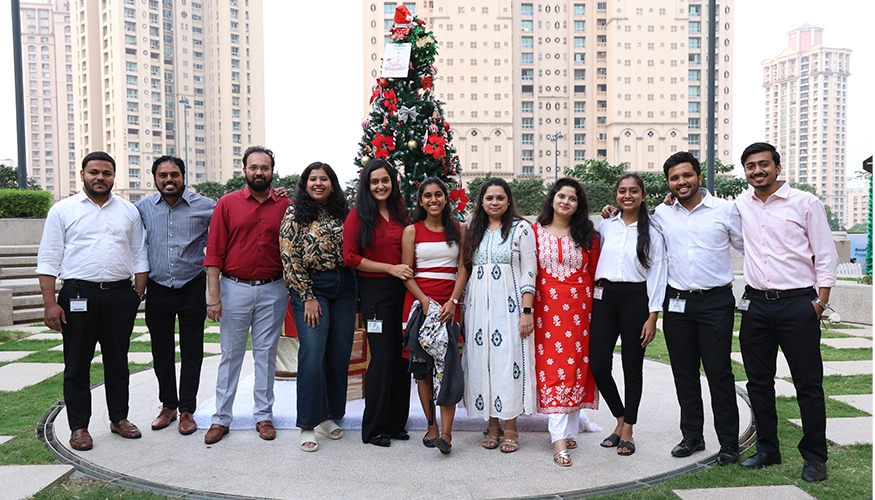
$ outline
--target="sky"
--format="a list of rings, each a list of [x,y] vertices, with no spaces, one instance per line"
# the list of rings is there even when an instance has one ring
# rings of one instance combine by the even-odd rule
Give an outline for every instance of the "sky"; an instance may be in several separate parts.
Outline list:
[[[361,3],[356,0],[334,4],[352,5],[349,9],[333,9],[328,17],[322,2],[290,2],[286,0],[264,0],[266,146],[274,150],[278,175],[298,174],[313,161],[321,161],[333,166],[342,182],[356,176],[356,168],[352,162],[357,150],[363,116]],[[875,132],[867,120],[875,111],[875,93],[864,89],[872,88],[875,77],[875,46],[869,38],[875,3],[846,0],[734,0],[733,146],[731,163],[738,164],[741,151],[750,143],[762,140],[764,127],[763,94],[761,61],[776,57],[786,46],[788,32],[807,23],[824,29],[824,45],[833,48],[853,49],[847,95],[846,172],[853,179],[863,160],[872,154]],[[4,1],[0,11],[0,31],[7,40],[0,39],[0,67],[7,68],[7,78],[0,79],[0,107],[4,115],[0,122],[0,159],[17,159],[14,90],[12,75],[13,55],[9,3]],[[288,47],[304,47],[293,54]]]

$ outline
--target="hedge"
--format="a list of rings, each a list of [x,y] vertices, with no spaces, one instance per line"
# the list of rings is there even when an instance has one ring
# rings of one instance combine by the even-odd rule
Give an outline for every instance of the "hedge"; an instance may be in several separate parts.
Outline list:
[[[10,189],[0,189],[0,218],[16,218],[20,217],[41,218],[45,218],[53,202],[53,198],[52,193],[42,190]]]

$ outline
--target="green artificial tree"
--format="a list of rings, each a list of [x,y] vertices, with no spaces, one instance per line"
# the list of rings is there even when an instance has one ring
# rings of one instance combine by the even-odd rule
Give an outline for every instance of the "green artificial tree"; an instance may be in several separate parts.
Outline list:
[[[396,8],[394,23],[389,32],[393,44],[410,44],[409,68],[405,77],[394,78],[378,77],[370,102],[372,109],[367,119],[362,122],[363,134],[354,163],[360,168],[373,158],[383,158],[396,167],[400,175],[400,188],[408,207],[413,208],[416,193],[422,180],[429,177],[438,177],[446,183],[450,190],[449,202],[459,214],[465,210],[468,199],[457,178],[461,171],[459,159],[452,144],[452,131],[443,111],[441,102],[435,99],[433,79],[437,71],[433,64],[438,50],[433,33],[425,27],[425,22],[410,14],[409,10],[402,5]]]

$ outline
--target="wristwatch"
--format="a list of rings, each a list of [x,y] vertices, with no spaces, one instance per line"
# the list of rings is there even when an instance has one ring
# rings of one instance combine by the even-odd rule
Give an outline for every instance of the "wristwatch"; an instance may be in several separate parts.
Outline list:
[[[528,314],[526,315],[533,314],[533,308],[531,307],[523,307],[522,310],[522,314]]]
[[[141,302],[146,299],[146,297],[145,293],[137,292],[136,292]]]
[[[829,303],[823,301],[818,298],[816,298],[815,297],[814,302],[822,307],[822,309],[827,310],[829,307]]]
[[[450,299],[451,301],[454,305],[458,305],[459,301],[458,299],[452,298]]]

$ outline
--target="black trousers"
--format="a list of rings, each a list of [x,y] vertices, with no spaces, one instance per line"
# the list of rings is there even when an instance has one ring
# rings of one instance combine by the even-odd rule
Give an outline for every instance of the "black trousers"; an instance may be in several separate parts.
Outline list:
[[[699,293],[680,292],[669,285],[666,292],[663,316],[663,328],[671,364],[677,396],[680,408],[680,428],[684,439],[703,439],[704,416],[699,369],[701,360],[708,381],[715,428],[720,445],[738,451],[739,418],[735,395],[735,388],[730,356],[735,304],[731,286],[722,287]],[[676,298],[685,299],[685,311],[681,313],[669,312],[669,301]]]
[[[393,277],[381,278],[359,277],[358,282],[362,316],[367,326],[367,320],[375,318],[382,321],[382,333],[367,333],[368,343],[371,356],[365,380],[365,407],[362,420],[362,439],[365,443],[382,434],[395,434],[405,430],[409,413],[411,378],[408,372],[408,361],[402,357],[402,312],[406,288],[401,280]]]
[[[827,462],[825,401],[822,383],[823,367],[820,346],[821,335],[820,324],[811,301],[817,296],[812,288],[809,293],[799,296],[776,300],[770,300],[745,293],[750,302],[748,311],[743,311],[740,333],[741,350],[748,379],[747,388],[756,423],[757,437],[757,451],[771,453],[779,452],[774,382],[776,367],[777,350],[779,346],[786,357],[796,391],[803,427],[803,437],[797,446],[804,459]]]
[[[154,369],[159,385],[159,399],[164,407],[194,413],[204,352],[204,323],[206,316],[206,274],[202,273],[178,289],[163,286],[150,279],[148,282],[146,308],[146,324],[150,332]],[[178,395],[177,391],[175,361],[175,320],[179,317],[179,331],[181,366]]]
[[[590,346],[590,368],[599,391],[609,407],[614,417],[624,417],[625,423],[636,424],[643,385],[643,363],[645,348],[641,347],[641,330],[649,315],[646,283],[609,282],[605,280],[599,280],[598,286],[604,287],[602,300],[593,300]],[[625,408],[612,375],[612,365],[613,353],[618,337],[621,339],[621,352],[625,390]]]
[[[131,286],[109,289],[103,289],[74,284],[72,280],[67,280],[59,293],[57,302],[63,308],[67,323],[62,325],[65,368],[64,373],[64,397],[71,431],[83,428],[88,428],[92,411],[91,405],[90,372],[96,345],[99,341],[104,368],[104,385],[110,422],[116,423],[127,418],[129,407],[129,374],[127,357],[133,325],[140,302],[138,295]],[[87,312],[70,312],[70,299],[77,297],[87,299]]]

